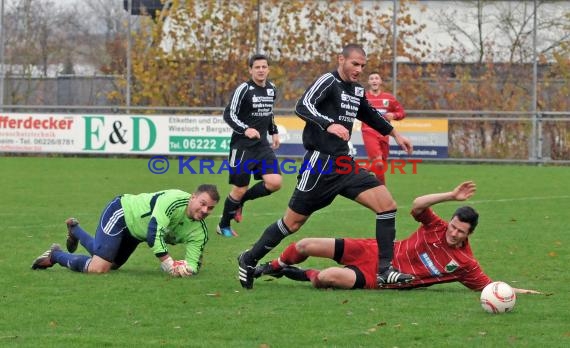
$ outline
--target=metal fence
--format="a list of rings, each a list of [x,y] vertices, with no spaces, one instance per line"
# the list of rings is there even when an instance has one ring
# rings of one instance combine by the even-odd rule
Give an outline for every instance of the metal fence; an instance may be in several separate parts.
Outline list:
[[[383,9],[391,8],[395,20],[399,8],[404,5],[409,6],[420,24],[432,25],[435,19],[448,8],[455,8],[457,16],[477,12],[473,7],[467,8],[461,4],[475,4],[512,7],[522,5],[529,7],[528,21],[532,30],[531,40],[527,40],[524,50],[533,53],[523,63],[532,65],[532,82],[529,86],[529,108],[523,112],[451,110],[407,110],[408,117],[439,117],[448,119],[449,130],[448,137],[450,161],[474,161],[555,164],[570,164],[570,110],[556,112],[538,110],[537,101],[539,90],[545,92],[559,87],[551,82],[548,88],[541,84],[538,62],[541,46],[549,45],[549,33],[538,24],[547,19],[553,10],[568,13],[570,5],[568,1],[555,2],[538,0],[514,2],[505,1],[491,2],[460,2],[428,1],[408,2],[393,0],[363,0],[370,6],[380,4]],[[59,75],[54,77],[14,76],[5,76],[7,63],[4,44],[7,39],[4,28],[4,0],[1,0],[0,51],[0,111],[7,112],[73,113],[158,114],[221,114],[222,108],[216,106],[195,108],[181,107],[144,107],[132,105],[130,98],[130,85],[119,87],[116,76],[81,76]],[[141,1],[108,1],[109,7],[116,7],[116,19],[128,22],[125,32],[126,42],[130,45],[133,39],[131,33],[140,17],[128,15],[122,8],[126,3],[130,9]],[[396,35],[392,35],[394,41],[390,44],[394,56],[391,62],[391,91],[397,95],[399,91],[398,71],[405,64],[397,54]],[[259,16],[265,15],[258,10],[264,9],[267,1],[257,0],[258,9],[257,44],[264,39],[263,35],[270,32],[268,21],[259,21]],[[120,90],[127,96],[124,105],[109,105],[108,96],[110,92]],[[124,79],[131,81],[131,51],[129,46],[124,59],[127,68]],[[434,42],[440,43],[446,40],[438,38],[441,31],[428,28],[427,32],[433,35]],[[275,110],[281,115],[293,115],[292,107]],[[397,21],[393,20],[391,29],[394,34],[399,31]],[[568,86],[568,80],[563,78],[556,82],[563,86]],[[464,22],[465,28],[475,24]],[[427,7],[425,12],[419,11],[422,6]]]
[[[435,161],[461,162],[520,163],[533,164],[566,165],[570,164],[570,112],[544,112],[537,114],[526,112],[459,111],[453,110],[407,110],[408,119],[419,118],[439,118],[448,120],[448,158],[444,159],[439,158]],[[88,106],[5,105],[4,111],[20,113],[94,114],[99,113],[125,115],[141,114],[146,115],[220,115],[224,112],[222,107],[204,107],[192,108],[180,107],[158,108],[154,107]],[[295,117],[293,109],[283,108],[275,110],[276,115]]]

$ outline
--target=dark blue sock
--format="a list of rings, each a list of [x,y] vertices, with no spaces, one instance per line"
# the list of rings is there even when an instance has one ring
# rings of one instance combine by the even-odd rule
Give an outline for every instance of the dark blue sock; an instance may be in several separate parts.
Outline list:
[[[61,251],[54,251],[51,256],[52,261],[56,262],[62,266],[70,269],[77,272],[87,272],[86,268],[88,264],[92,257],[85,255],[76,255]]]
[[[74,237],[75,237],[79,240],[81,245],[91,254],[89,255],[93,255],[93,244],[94,238],[88,233],[79,226],[81,225],[77,225],[73,227],[71,231]]]

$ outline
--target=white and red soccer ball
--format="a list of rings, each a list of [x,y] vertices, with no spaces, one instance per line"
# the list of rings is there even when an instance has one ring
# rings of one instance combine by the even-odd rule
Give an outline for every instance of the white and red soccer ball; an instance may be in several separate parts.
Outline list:
[[[489,284],[482,290],[480,300],[481,305],[486,312],[496,314],[513,311],[516,301],[516,294],[514,290],[511,286],[504,282],[497,281]]]

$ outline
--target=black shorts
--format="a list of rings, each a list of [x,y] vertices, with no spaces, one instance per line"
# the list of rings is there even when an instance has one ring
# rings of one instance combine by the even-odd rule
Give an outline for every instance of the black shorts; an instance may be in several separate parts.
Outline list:
[[[340,195],[349,199],[353,200],[361,193],[367,190],[381,185],[377,178],[364,169],[345,171],[344,168],[337,165],[337,158],[315,151],[308,151],[304,158],[303,164],[297,179],[297,184],[293,194],[289,202],[289,208],[298,213],[307,216],[331,204],[336,196]],[[350,161],[353,168],[357,166],[349,156],[343,157],[343,161]]]
[[[229,183],[238,187],[243,187],[249,185],[252,173],[254,176],[255,180],[261,180],[263,175],[268,174],[281,174],[279,163],[273,150],[267,146],[255,147],[245,149],[235,148],[231,148],[228,160],[230,168]]]

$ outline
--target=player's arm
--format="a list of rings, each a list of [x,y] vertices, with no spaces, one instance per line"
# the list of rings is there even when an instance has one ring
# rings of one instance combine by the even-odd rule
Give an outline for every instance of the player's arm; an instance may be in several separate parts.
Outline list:
[[[166,213],[167,210],[171,208],[171,206],[176,205],[180,200],[178,197],[170,198],[168,191],[157,199],[151,215],[147,230],[147,243],[160,262],[161,268],[163,271],[175,276],[176,262],[169,254],[167,245],[164,238],[165,232],[170,222],[170,219]],[[186,209],[183,207],[179,209]]]
[[[297,102],[295,108],[295,114],[307,122],[313,123],[319,126],[324,131],[326,131],[330,125],[334,123],[334,120],[326,115],[321,114],[317,109],[317,107],[321,102],[327,98],[333,86],[335,79],[333,75],[329,73],[322,76],[308,88]]]
[[[244,134],[249,127],[244,121],[239,118],[239,111],[245,96],[248,90],[248,84],[244,82],[237,87],[232,96],[229,103],[224,110],[223,118],[226,123],[231,127],[233,131],[239,134]]]
[[[201,268],[203,253],[205,247],[206,241],[204,238],[198,238],[188,241],[185,245],[185,260],[187,264],[187,268],[190,274],[197,274]],[[201,233],[198,235],[205,236],[207,232]],[[194,237],[197,235],[193,233]]]
[[[366,98],[364,98],[361,104],[356,117],[359,120],[365,123],[372,128],[378,132],[383,135],[391,135],[391,132],[393,132],[394,128],[384,117],[384,114],[370,104]]]
[[[468,199],[474,194],[476,190],[476,184],[472,181],[466,181],[457,186],[454,190],[447,192],[429,194],[417,197],[413,202],[412,207],[412,215],[417,216],[424,212],[428,208],[436,204],[447,201],[463,201]]]
[[[174,269],[174,264],[175,260],[169,255],[167,246],[164,240],[164,224],[159,222],[159,219],[155,216],[151,216],[148,227],[147,236],[147,243],[151,248],[153,252],[160,262],[161,269],[165,272],[173,275]]]
[[[461,283],[467,287],[475,291],[481,291],[489,284],[493,281],[482,271],[480,267],[477,267],[469,272],[467,276],[460,280]],[[512,287],[515,293],[524,294],[544,294],[541,292],[536,290],[517,288]]]
[[[543,292],[535,290],[528,289],[514,288],[513,289],[516,293],[525,294],[537,294],[542,295],[543,293]]]
[[[464,268],[461,272],[461,274],[458,279],[458,281],[468,288],[475,291],[481,291],[487,285],[492,282],[491,278],[485,273],[477,261],[473,260],[471,263],[463,266]]]
[[[391,109],[388,113],[392,114],[391,115],[391,119],[396,121],[404,119],[407,116],[403,107],[399,102],[399,101],[394,98],[391,102]]]
[[[513,288],[513,289],[516,293],[525,294],[543,294],[542,292],[535,290],[525,289],[517,288]]]
[[[357,114],[356,118],[367,124],[369,126],[383,135],[389,135],[393,137],[397,144],[409,154],[411,154],[413,150],[412,144],[408,138],[403,136],[384,118],[382,113],[369,104],[365,98]]]
[[[275,117],[274,112],[272,112],[271,117],[271,121],[268,130],[268,134],[272,136],[272,143],[271,147],[275,150],[279,148],[280,144],[280,140],[278,132],[278,128],[275,122]],[[275,88],[274,89],[274,101],[273,99],[274,103],[277,97],[277,92]]]

